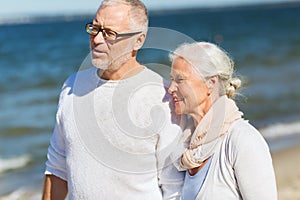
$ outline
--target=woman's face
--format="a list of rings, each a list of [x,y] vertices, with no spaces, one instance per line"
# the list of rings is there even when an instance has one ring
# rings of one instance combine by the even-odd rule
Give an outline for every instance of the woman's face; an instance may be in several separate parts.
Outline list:
[[[211,100],[208,88],[206,84],[206,81],[201,78],[192,68],[190,63],[188,63],[184,58],[178,57],[173,61],[172,66],[171,77],[172,83],[168,91],[171,95],[172,94],[175,106],[175,113],[178,114],[203,115],[201,117],[206,113],[210,106]]]

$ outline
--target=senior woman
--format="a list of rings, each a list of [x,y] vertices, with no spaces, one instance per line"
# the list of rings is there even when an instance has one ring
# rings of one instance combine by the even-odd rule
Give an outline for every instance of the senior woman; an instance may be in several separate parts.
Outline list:
[[[168,92],[173,96],[176,114],[181,115],[188,114],[191,118],[191,128],[185,129],[185,134],[190,134],[189,140],[189,145],[180,158],[180,165],[182,169],[187,170],[182,194],[183,200],[192,200],[196,199],[207,200],[233,200],[237,199],[258,200],[273,200],[277,199],[276,185],[274,171],[268,146],[262,136],[255,128],[242,118],[242,114],[239,110],[233,99],[237,89],[242,85],[240,79],[233,77],[234,65],[227,53],[216,45],[208,42],[198,42],[200,43],[184,44],[177,48],[171,56],[172,64],[171,78],[172,82]]]

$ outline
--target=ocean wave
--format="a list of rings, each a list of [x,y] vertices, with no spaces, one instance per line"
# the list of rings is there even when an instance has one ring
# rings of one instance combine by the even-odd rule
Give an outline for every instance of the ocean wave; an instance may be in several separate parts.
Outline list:
[[[20,156],[11,158],[5,158],[7,159],[0,158],[0,174],[8,170],[11,170],[21,168],[25,166],[29,163],[31,159],[29,155],[24,155]]]
[[[0,196],[0,200],[37,200],[41,199],[42,195],[41,193],[41,189],[38,190],[38,189],[23,187],[16,190],[11,193],[4,196]]]
[[[260,129],[260,131],[264,137],[268,139],[272,139],[280,137],[292,135],[296,135],[300,134],[300,121],[294,121],[296,122],[282,123],[277,123],[264,128]]]

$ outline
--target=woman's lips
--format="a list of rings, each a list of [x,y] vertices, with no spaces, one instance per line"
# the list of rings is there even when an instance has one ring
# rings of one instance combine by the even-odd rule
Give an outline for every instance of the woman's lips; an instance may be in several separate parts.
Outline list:
[[[178,98],[177,96],[173,96],[173,99],[175,103],[178,102],[183,101],[185,99],[183,98]]]

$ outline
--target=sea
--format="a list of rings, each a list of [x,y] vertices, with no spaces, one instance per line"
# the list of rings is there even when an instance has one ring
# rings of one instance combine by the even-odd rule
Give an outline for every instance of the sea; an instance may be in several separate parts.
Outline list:
[[[170,48],[162,49],[154,47],[142,49],[138,55],[138,60],[168,78],[168,72],[162,72],[159,64],[170,66],[170,62],[168,58],[169,50],[179,43],[188,41],[178,38],[178,34],[182,34],[187,38],[197,41],[206,41],[216,43],[226,50],[235,61],[235,73],[245,82],[236,100],[238,105],[243,112],[245,118],[257,127],[268,143],[272,152],[300,144],[300,11],[300,3],[294,4],[265,5],[246,7],[234,7],[203,9],[199,8],[176,10],[158,10],[149,12],[151,30],[168,30],[162,34],[156,34],[150,31],[146,43],[150,47],[149,41],[153,42],[154,37],[158,46],[162,43]],[[40,199],[41,196],[47,150],[54,125],[59,93],[62,85],[68,76],[80,69],[82,63],[87,57],[89,53],[89,37],[85,32],[85,24],[93,19],[92,15],[39,17],[29,18],[6,22],[1,20],[0,29],[0,147],[0,199]]]

